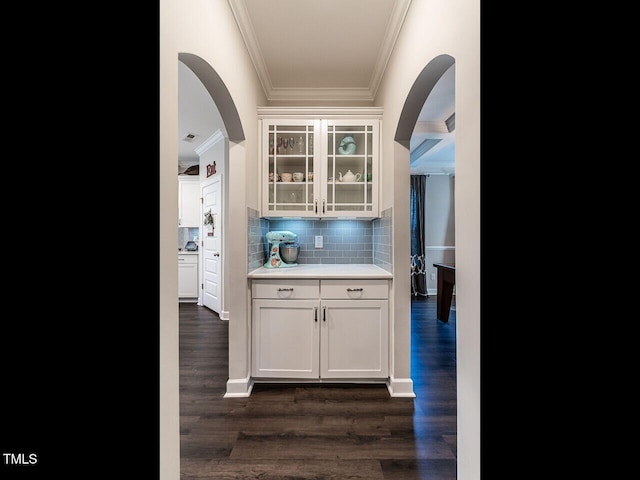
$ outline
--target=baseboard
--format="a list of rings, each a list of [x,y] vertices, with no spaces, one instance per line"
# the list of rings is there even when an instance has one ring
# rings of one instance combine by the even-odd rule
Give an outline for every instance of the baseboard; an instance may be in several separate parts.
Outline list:
[[[194,303],[198,304],[198,298],[194,297],[183,297],[179,298],[179,300],[180,303]]]
[[[391,397],[402,397],[415,398],[416,396],[413,390],[413,382],[411,378],[405,378],[399,379],[390,377],[387,387]]]
[[[224,398],[243,397],[249,397],[251,393],[254,383],[252,377],[248,377],[244,379],[229,379],[227,382],[227,388],[225,393]]]

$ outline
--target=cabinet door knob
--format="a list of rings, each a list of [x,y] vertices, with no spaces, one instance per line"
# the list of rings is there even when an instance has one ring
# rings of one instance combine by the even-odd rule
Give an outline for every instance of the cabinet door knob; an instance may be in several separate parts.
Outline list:
[[[318,202],[316,198],[315,203],[315,213],[318,213]]]
[[[326,306],[323,306],[323,322],[326,322]]]
[[[218,257],[221,255],[219,254],[221,253],[217,252],[213,254],[214,257]]]
[[[316,322],[318,321],[317,314],[317,307],[314,307],[314,321]]]

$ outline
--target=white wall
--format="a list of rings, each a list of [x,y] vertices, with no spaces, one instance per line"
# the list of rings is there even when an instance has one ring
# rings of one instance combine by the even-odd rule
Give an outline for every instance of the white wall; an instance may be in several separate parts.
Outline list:
[[[454,196],[455,190],[455,177],[451,175],[426,175],[425,214],[425,259],[427,290],[429,295],[437,295],[437,270],[433,263],[455,263],[455,200]]]
[[[160,7],[160,292],[160,471],[162,480],[178,480],[180,475],[178,338],[177,252],[177,180],[176,169],[178,154],[178,53],[185,52],[199,56],[209,64],[223,80],[233,99],[244,130],[246,141],[229,145],[228,181],[229,185],[229,224],[226,234],[234,240],[228,243],[227,253],[231,258],[246,259],[247,232],[246,227],[246,206],[258,209],[256,165],[257,153],[257,106],[266,104],[262,89],[227,1],[189,0],[187,9],[184,0],[160,0]],[[230,313],[230,377],[245,378],[248,372],[247,348],[236,345],[247,341],[247,308],[248,304],[246,266],[243,262],[228,273],[227,284],[234,293],[227,307]]]
[[[394,254],[394,271],[393,312],[395,325],[396,371],[402,374],[408,367],[409,359],[401,352],[410,350],[410,339],[401,327],[410,322],[409,246],[409,151],[394,141],[395,130],[406,98],[414,82],[424,67],[438,55],[447,54],[455,58],[456,70],[456,182],[455,213],[456,251],[456,287],[458,422],[457,448],[458,460],[457,476],[459,480],[477,480],[480,476],[480,210],[480,0],[413,0],[384,76],[375,103],[384,108],[383,144],[382,157],[383,166],[382,209],[393,206]]]

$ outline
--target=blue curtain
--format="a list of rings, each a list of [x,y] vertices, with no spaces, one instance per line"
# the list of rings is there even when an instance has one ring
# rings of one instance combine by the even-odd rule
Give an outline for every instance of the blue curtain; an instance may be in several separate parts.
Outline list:
[[[415,296],[428,296],[426,285],[425,248],[425,232],[424,228],[425,216],[426,175],[410,175],[410,218],[411,240],[411,276],[412,294]]]

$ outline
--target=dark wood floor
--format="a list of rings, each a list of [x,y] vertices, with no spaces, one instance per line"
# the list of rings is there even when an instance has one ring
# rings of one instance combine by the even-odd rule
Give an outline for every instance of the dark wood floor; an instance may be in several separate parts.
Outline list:
[[[200,479],[259,479],[263,480],[324,479],[345,479],[452,480],[456,479],[456,382],[455,341],[456,313],[453,308],[447,325],[435,319],[436,296],[412,300],[412,374],[416,399],[391,398],[385,386],[277,385],[256,384],[249,398],[223,398],[228,372],[228,323],[206,308],[191,304],[180,304],[180,400],[181,480]]]

